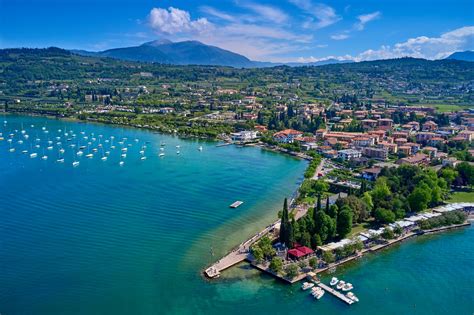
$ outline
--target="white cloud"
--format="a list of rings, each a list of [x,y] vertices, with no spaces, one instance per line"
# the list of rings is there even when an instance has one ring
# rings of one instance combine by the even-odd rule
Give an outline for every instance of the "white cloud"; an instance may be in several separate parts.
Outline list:
[[[156,32],[162,34],[196,33],[202,33],[213,28],[213,25],[205,18],[200,18],[196,20],[191,19],[189,12],[172,7],[167,8],[169,9],[157,8],[153,8],[150,12],[148,20],[151,28]]]
[[[334,34],[336,35],[332,35],[331,38],[331,39],[336,40],[344,40],[350,37],[348,36],[350,35],[344,34]]]
[[[358,60],[367,60],[382,59],[406,57],[406,56],[410,57],[430,59],[442,59],[456,51],[474,49],[474,26],[465,26],[442,34],[438,37],[434,37],[420,36],[415,38],[411,38],[404,42],[398,43],[392,46],[383,46],[376,50],[369,49],[358,55],[355,59]]]
[[[361,15],[360,15],[357,17],[358,21],[355,25],[354,23],[354,28],[359,31],[364,30],[366,24],[370,22],[379,18],[380,18],[381,14],[379,11],[377,11],[372,13]]]
[[[263,5],[251,2],[247,2],[249,3],[243,3],[239,4],[241,7],[246,8],[256,13],[261,17],[269,21],[277,23],[282,23],[287,21],[288,20],[288,16],[284,12],[277,8],[271,6]]]
[[[321,58],[317,58],[312,56],[308,57],[299,57],[297,60],[296,58],[296,62],[305,63],[317,62],[331,60],[345,61],[349,60],[353,60],[353,57],[349,55],[344,55],[346,56],[328,56]]]
[[[226,21],[230,21],[231,22],[236,21],[236,19],[235,17],[231,15],[221,11],[209,6],[204,6],[200,8],[201,11],[215,17]]]
[[[326,27],[335,23],[342,19],[337,15],[335,9],[325,4],[321,3],[314,3],[310,0],[290,0],[290,2],[311,16],[303,23],[303,28],[309,28],[318,29]]]

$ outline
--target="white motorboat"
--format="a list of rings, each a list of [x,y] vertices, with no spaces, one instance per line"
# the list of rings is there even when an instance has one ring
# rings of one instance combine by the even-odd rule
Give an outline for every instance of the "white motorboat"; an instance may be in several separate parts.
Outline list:
[[[337,277],[332,277],[331,282],[330,280],[330,285],[332,286],[336,285],[339,281]]]
[[[176,153],[177,154],[179,155],[180,153],[179,149]]]
[[[357,296],[353,293],[352,292],[348,292],[346,295],[346,297],[347,297],[355,302],[359,302],[359,300]]]
[[[79,166],[80,162],[79,161],[75,161],[72,163],[73,167],[75,167]]]
[[[165,153],[161,153],[160,152],[159,157],[164,157],[165,155]]]
[[[90,153],[85,156],[87,158],[93,158],[93,154]]]
[[[42,160],[47,160],[48,158],[47,154],[46,156],[45,154],[43,157],[42,155]]]
[[[310,282],[304,282],[302,286],[301,287],[302,290],[306,290],[310,288],[314,287],[314,283]]]
[[[59,151],[62,155],[65,151],[65,150],[61,148]]]
[[[345,281],[341,280],[340,280],[337,285],[336,288],[340,290],[341,289],[344,287],[345,283]]]
[[[125,165],[124,164],[124,161],[120,161],[119,164],[121,166]]]
[[[201,146],[197,149],[200,151],[204,150],[203,149],[203,147]]]
[[[36,153],[31,153],[30,156],[30,158],[35,158],[39,155]]]
[[[349,291],[353,289],[353,285],[351,283],[347,283],[343,286],[342,290],[345,291]]]
[[[128,156],[125,154],[126,153],[122,154],[121,155],[122,158],[126,158]]]
[[[82,156],[83,155],[83,151],[79,151],[75,154],[77,154],[77,156]]]
[[[64,163],[64,158],[61,158],[56,160],[58,161],[56,162],[60,163]]]
[[[107,160],[107,156],[103,156],[101,159],[102,161],[106,161]]]
[[[146,156],[142,156],[141,159],[142,160],[146,160]]]
[[[15,148],[11,148],[10,147],[9,152],[15,152]]]
[[[316,287],[312,288],[312,293],[311,293],[315,299],[319,300],[319,299],[324,295],[325,291],[319,287]]]
[[[48,150],[53,150],[53,147],[52,146],[48,146],[47,149]]]

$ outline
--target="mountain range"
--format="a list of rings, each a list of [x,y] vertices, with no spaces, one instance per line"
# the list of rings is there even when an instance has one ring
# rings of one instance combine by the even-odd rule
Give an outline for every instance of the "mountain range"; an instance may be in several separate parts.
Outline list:
[[[214,46],[204,44],[198,41],[189,41],[173,42],[165,39],[148,42],[138,46],[111,49],[97,52],[81,50],[71,50],[73,53],[86,56],[93,56],[108,57],[122,60],[148,62],[179,65],[205,65],[228,66],[239,68],[255,68],[279,66],[283,65],[292,66],[318,66],[330,64],[349,63],[354,61],[346,60],[328,59],[315,62],[305,63],[292,62],[290,63],[280,63],[253,61],[242,55]],[[465,51],[463,52],[456,52],[444,59],[468,61],[474,61],[474,51]]]
[[[469,61],[474,62],[474,51],[463,51],[461,52],[456,52],[447,57],[446,59],[452,59],[456,60]]]
[[[211,65],[228,66],[240,68],[246,68],[269,67],[284,65],[293,66],[315,66],[339,63],[347,63],[352,61],[340,61],[336,59],[329,59],[321,61],[306,63],[299,63],[295,62],[289,63],[280,63],[253,61],[242,55],[214,46],[204,44],[198,41],[188,41],[174,42],[164,39],[144,43],[143,45],[137,46],[112,49],[96,52],[81,50],[71,50],[73,53],[86,56],[99,56],[131,61],[137,61],[181,65]]]

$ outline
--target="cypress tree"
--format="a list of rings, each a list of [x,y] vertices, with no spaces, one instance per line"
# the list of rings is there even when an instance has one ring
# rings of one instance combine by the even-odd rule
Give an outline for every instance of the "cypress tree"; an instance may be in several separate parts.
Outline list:
[[[288,211],[287,198],[285,198],[284,203],[281,221],[280,232],[280,242],[285,243],[288,247],[289,239],[289,227],[288,229],[289,221],[289,216]]]
[[[327,196],[326,203],[326,213],[329,213],[330,204],[329,200],[329,196]]]
[[[318,194],[317,201],[317,205],[316,212],[319,212],[321,209],[321,194]]]

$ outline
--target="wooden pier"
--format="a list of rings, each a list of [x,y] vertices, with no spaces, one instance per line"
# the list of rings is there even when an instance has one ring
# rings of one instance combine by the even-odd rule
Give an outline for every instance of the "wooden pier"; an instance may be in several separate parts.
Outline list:
[[[316,284],[327,292],[333,295],[346,303],[350,305],[354,303],[354,301],[346,296],[340,292],[322,283],[320,283]]]
[[[230,208],[236,208],[243,204],[243,201],[236,201],[230,205]]]

